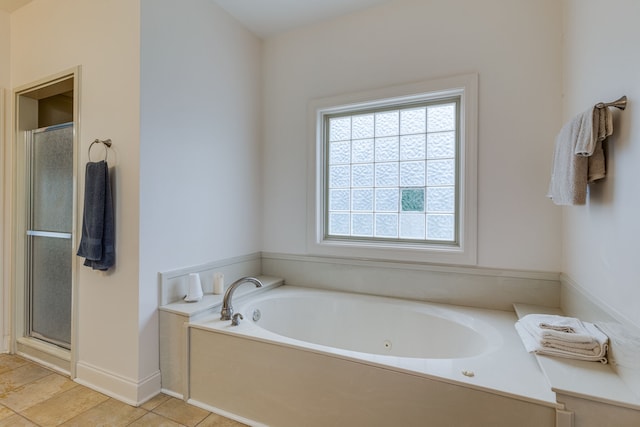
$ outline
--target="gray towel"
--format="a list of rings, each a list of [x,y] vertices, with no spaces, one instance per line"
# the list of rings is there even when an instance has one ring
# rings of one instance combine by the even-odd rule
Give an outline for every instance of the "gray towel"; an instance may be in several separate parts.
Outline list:
[[[605,177],[605,161],[602,141],[612,134],[613,130],[611,111],[607,108],[598,108],[594,107],[578,115],[564,125],[557,137],[550,185],[547,195],[558,205],[581,205],[586,203],[586,197],[587,183],[600,179]]]
[[[85,174],[85,194],[82,235],[77,255],[85,258],[84,265],[99,270],[107,270],[115,264],[115,234],[114,217],[108,165],[105,161],[87,163]]]

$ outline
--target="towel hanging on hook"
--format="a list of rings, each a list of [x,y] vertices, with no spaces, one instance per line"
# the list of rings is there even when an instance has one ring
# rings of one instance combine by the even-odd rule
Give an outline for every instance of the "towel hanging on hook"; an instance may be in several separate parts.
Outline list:
[[[90,162],[92,161],[91,158],[91,150],[94,144],[99,143],[101,143],[105,145],[105,154],[104,161],[106,161],[108,156],[108,148],[110,148],[112,144],[112,143],[111,139],[102,140],[96,139],[90,144],[88,151],[88,157]]]

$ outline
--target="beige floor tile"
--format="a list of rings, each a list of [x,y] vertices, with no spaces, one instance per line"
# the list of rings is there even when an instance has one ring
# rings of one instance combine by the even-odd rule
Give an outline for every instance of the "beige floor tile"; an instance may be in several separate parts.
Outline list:
[[[8,392],[0,396],[0,403],[12,409],[17,412],[21,412],[29,407],[44,401],[54,396],[59,393],[64,392],[78,385],[69,379],[59,374],[51,373],[49,375]]]
[[[149,411],[154,409],[166,401],[171,397],[165,394],[161,393],[140,406],[144,409],[149,410]]]
[[[56,426],[109,399],[107,396],[82,386],[77,386],[63,393],[60,393],[45,401],[37,404],[25,410],[21,414],[30,420],[44,427],[52,426]]]
[[[206,417],[203,421],[196,426],[198,427],[248,427],[244,424],[213,413]]]
[[[17,414],[15,414],[10,417],[0,420],[0,427],[38,427],[38,426],[25,418]]]
[[[7,418],[15,414],[15,412],[8,408],[3,406],[0,406],[0,420]]]
[[[0,373],[8,371],[29,363],[28,361],[18,356],[7,354],[0,354]]]
[[[184,427],[183,425],[159,415],[149,412],[141,418],[129,425],[129,427]]]
[[[181,400],[172,397],[154,409],[153,412],[187,426],[193,427],[206,418],[209,412],[188,404]]]
[[[31,363],[27,363],[12,370],[0,374],[0,397],[11,391],[21,386],[39,379],[51,374],[52,371]]]
[[[61,425],[65,427],[69,427],[73,426],[82,427],[88,426],[97,427],[101,426],[108,427],[126,426],[145,415],[148,412],[143,409],[134,407],[110,398],[106,401],[84,412]]]

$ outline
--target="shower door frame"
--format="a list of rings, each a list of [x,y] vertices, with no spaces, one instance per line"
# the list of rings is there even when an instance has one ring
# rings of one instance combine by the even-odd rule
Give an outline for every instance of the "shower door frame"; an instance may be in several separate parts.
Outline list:
[[[25,132],[25,138],[27,158],[26,170],[27,204],[26,233],[27,239],[25,260],[26,278],[26,303],[25,332],[26,336],[38,339],[47,343],[53,344],[65,349],[70,350],[71,343],[60,341],[52,337],[44,335],[34,329],[35,304],[34,299],[35,284],[34,279],[34,246],[36,238],[51,238],[69,240],[68,256],[73,259],[74,255],[71,243],[73,234],[69,232],[37,230],[34,226],[35,205],[34,198],[34,176],[36,172],[34,168],[36,147],[36,134],[59,130],[70,127],[72,132],[72,157],[75,150],[73,143],[73,136],[76,125],[72,122],[68,122],[49,126]],[[73,213],[74,205],[73,201],[69,211]],[[69,276],[69,287],[71,287],[71,276]],[[71,301],[69,301],[69,309],[71,312]],[[74,171],[72,158],[72,171],[72,176]],[[72,260],[69,266],[72,270]],[[69,293],[71,296],[71,288]]]
[[[38,100],[69,91],[70,87],[73,91],[73,104],[72,121],[74,125],[73,140],[73,196],[71,243],[74,252],[78,242],[78,172],[80,168],[79,139],[81,124],[79,113],[80,109],[80,75],[81,67],[78,66],[13,89],[12,110],[12,143],[7,145],[8,149],[6,158],[7,174],[13,182],[6,182],[5,187],[10,195],[5,199],[9,205],[5,211],[10,213],[10,218],[5,218],[5,236],[11,235],[10,254],[5,251],[4,264],[11,270],[5,276],[4,286],[10,289],[11,297],[3,307],[11,313],[10,336],[8,340],[11,353],[22,355],[70,376],[73,380],[76,376],[76,364],[78,357],[78,268],[77,257],[72,254],[71,269],[71,348],[67,350],[56,345],[28,336],[27,304],[26,249],[27,242],[26,193],[27,185],[25,172],[26,150],[24,143],[27,131],[42,128],[38,124]]]

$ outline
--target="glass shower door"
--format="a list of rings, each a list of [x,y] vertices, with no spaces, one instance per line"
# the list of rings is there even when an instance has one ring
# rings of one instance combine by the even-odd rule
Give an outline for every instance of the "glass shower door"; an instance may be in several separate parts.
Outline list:
[[[71,302],[73,250],[72,246],[73,196],[73,122],[27,132],[27,177],[29,193],[27,200],[27,252],[26,256],[27,298],[27,331],[29,336],[69,349],[71,332]]]

